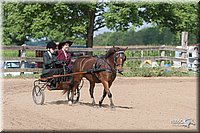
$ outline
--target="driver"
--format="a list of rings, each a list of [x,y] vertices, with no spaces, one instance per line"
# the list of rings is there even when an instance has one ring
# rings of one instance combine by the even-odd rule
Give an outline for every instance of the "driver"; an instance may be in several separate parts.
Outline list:
[[[61,65],[62,63],[62,61],[60,61],[56,58],[55,51],[55,50],[57,46],[53,41],[52,41],[48,42],[48,43],[46,47],[47,51],[43,54],[43,66],[41,78],[45,78],[55,75],[62,75],[64,72],[62,68],[56,68],[57,65]],[[56,83],[61,81],[58,81],[61,79],[57,78],[53,78],[51,83],[50,86],[51,89],[55,89],[57,88]]]

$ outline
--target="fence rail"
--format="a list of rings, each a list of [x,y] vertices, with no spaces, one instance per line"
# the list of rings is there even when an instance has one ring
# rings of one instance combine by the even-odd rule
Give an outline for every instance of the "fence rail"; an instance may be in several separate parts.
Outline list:
[[[187,52],[187,49],[185,48],[177,48],[170,46],[119,46],[124,48],[128,47],[128,50],[133,51],[144,51],[157,50],[155,51],[159,50],[172,51],[184,52]],[[2,50],[22,50],[22,49],[30,51],[37,50],[45,50],[45,47],[33,46],[24,46],[26,47],[22,46],[4,46],[3,45]],[[95,48],[69,48],[69,51],[76,52],[85,52],[102,51],[106,51],[113,46],[108,46],[102,47],[104,46],[100,47],[98,46],[97,48],[93,47]]]
[[[173,61],[179,61],[183,64],[186,64],[187,62],[186,54],[187,50],[186,48],[177,48],[170,46],[119,46],[124,48],[128,47],[127,51],[141,51],[143,54],[143,51],[160,51],[161,55],[160,56],[144,57],[127,57],[127,60],[144,60],[161,61],[168,61],[166,60]],[[24,52],[28,51],[45,50],[45,47],[31,46],[4,46],[3,45],[2,50],[20,50]],[[105,52],[110,48],[113,46],[106,46],[104,47],[85,48],[69,48],[69,51],[72,52],[91,52],[98,51]],[[2,59],[5,60],[25,60],[29,62],[41,62],[43,61],[42,57],[27,57],[21,56],[23,57],[6,57]],[[34,68],[30,69],[7,69],[1,70],[4,72],[25,72],[32,72],[41,71],[41,68]],[[165,51],[176,51],[181,52],[183,56],[180,58],[170,57],[165,55]],[[142,53],[141,55],[143,55]]]
[[[27,72],[33,72],[37,73],[42,71],[42,68],[10,68],[8,69],[0,69],[2,73],[3,72],[22,72],[20,73]]]
[[[130,57],[127,59],[132,60],[145,60],[160,61],[169,61],[167,60],[175,61],[179,61],[185,63],[187,62],[187,59],[183,58],[168,57],[158,56],[154,56],[156,57]]]

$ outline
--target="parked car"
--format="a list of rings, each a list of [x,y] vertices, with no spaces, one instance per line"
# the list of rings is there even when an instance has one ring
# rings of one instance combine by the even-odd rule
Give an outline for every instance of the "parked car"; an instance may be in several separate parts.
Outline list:
[[[22,63],[20,60],[7,60],[5,61],[4,61],[3,65],[3,69],[12,69],[27,68],[34,68],[31,63],[25,61],[23,66]],[[8,76],[9,75],[13,76],[17,76],[21,75],[21,72],[16,72],[18,71],[14,72],[5,72],[1,73],[4,75],[2,76]],[[33,72],[24,72],[24,74],[33,74]]]
[[[75,58],[85,55],[89,54],[88,53],[84,51],[79,51],[77,52],[70,52],[72,57],[73,58]],[[86,46],[84,45],[73,45],[69,48],[86,48]]]

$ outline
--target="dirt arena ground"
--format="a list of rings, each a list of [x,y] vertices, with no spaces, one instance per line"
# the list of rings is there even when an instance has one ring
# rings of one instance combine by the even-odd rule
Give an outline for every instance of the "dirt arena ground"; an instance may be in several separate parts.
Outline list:
[[[198,110],[197,102],[198,94],[197,96],[198,89],[197,82],[197,78],[193,77],[174,77],[164,78],[160,77],[154,78],[126,78],[118,77],[114,82],[111,88],[114,103],[116,106],[114,110],[108,107],[109,103],[108,97],[106,97],[103,103],[104,107],[95,107],[91,106],[91,100],[88,89],[90,84],[85,80],[84,86],[81,90],[80,102],[72,106],[69,106],[66,99],[66,95],[62,95],[62,91],[51,91],[45,90],[45,105],[37,105],[33,102],[31,93],[32,91],[33,83],[35,79],[1,79],[3,86],[3,130],[24,131],[68,131],[80,131],[78,130],[96,131],[100,130],[105,131],[144,131],[159,130],[157,131],[168,130],[172,130],[176,131],[179,130],[196,131],[198,128]],[[103,89],[101,84],[97,84],[95,88],[95,99],[97,104],[102,94]],[[195,125],[191,124],[189,128],[183,126],[180,122],[181,122],[187,118],[192,119]]]

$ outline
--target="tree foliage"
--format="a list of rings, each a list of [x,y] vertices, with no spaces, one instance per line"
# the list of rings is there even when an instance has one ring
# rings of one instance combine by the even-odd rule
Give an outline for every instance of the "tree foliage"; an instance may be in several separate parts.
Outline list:
[[[139,4],[131,3],[114,3],[108,4],[109,8],[109,11],[104,14],[108,28],[113,29],[117,31],[121,30],[125,30],[129,29],[132,25],[135,26],[141,26],[143,21],[147,22],[148,23],[154,23],[159,26],[162,27],[166,27],[170,28],[171,31],[175,33],[179,32],[186,31],[193,33],[197,33],[197,10],[198,8],[196,3],[164,3],[160,2],[162,3],[137,3]]]
[[[119,31],[117,32],[107,32],[94,37],[94,45],[108,46],[117,45],[140,45],[172,45],[176,46],[181,44],[180,43],[181,37],[178,35],[171,32],[169,28],[162,28],[161,30],[159,26],[155,26],[157,27],[151,27],[145,28],[141,30],[136,32],[133,30],[128,31],[124,32]],[[189,45],[192,44],[196,44],[197,42],[198,41],[194,40],[195,35],[193,34],[189,34]]]
[[[152,22],[154,22],[161,27],[169,27],[171,31],[175,33],[178,32],[187,31],[191,33],[197,33],[197,5],[195,4],[182,3],[176,4],[170,4],[164,3],[166,4],[158,3],[160,4],[146,5],[143,7],[147,8],[143,11],[143,15],[146,16],[150,16],[151,23]],[[145,16],[144,18],[146,18]]]
[[[3,18],[4,22],[3,23],[3,29],[4,33],[3,36],[3,40],[4,44],[11,44],[14,42],[17,44],[22,44],[26,40],[26,36],[30,36],[33,38],[38,38],[47,37],[52,40],[61,41],[64,39],[70,39],[78,43],[84,43],[84,40],[89,40],[87,36],[93,36],[93,32],[106,25],[102,22],[101,11],[103,8],[102,4],[94,3],[57,3],[53,4],[45,3],[4,3],[3,6],[4,13]],[[99,12],[99,15],[94,13]],[[92,17],[92,14],[96,15]],[[96,19],[95,23],[94,21],[95,17]]]
[[[118,31],[127,31],[132,27],[141,26],[145,20],[145,22],[152,23],[160,27],[169,27],[173,33],[179,33],[183,31],[187,31],[190,33],[197,34],[197,4],[193,3],[148,3],[130,3],[126,2],[102,3],[95,2],[85,3],[66,3],[59,2],[55,3],[3,3],[3,9],[4,13],[3,18],[3,40],[4,44],[10,45],[14,43],[19,45],[23,44],[26,39],[26,36],[30,36],[33,38],[38,38],[47,37],[50,39],[57,41],[61,41],[64,39],[69,39],[73,41],[77,44],[85,44],[89,47],[93,47],[93,33],[99,29],[106,26],[110,29]],[[121,35],[116,34],[116,37],[112,37],[116,42]],[[127,34],[126,36],[132,36]],[[111,35],[114,36],[115,34]]]

